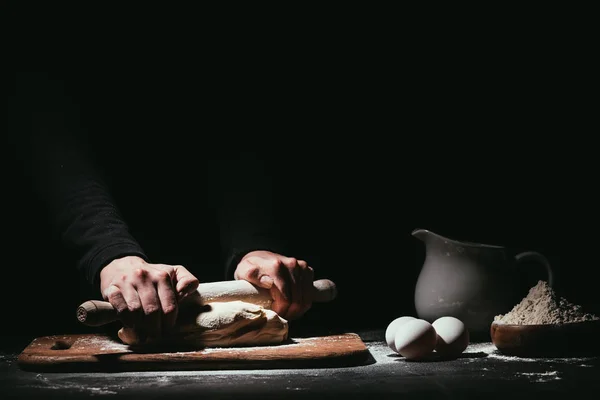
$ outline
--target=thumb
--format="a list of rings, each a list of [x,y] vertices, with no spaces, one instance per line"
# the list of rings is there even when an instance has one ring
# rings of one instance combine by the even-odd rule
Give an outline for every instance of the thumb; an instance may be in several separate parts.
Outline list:
[[[175,267],[175,289],[181,299],[182,298],[196,291],[199,285],[198,279],[186,269],[181,266]]]
[[[260,277],[259,282],[259,286],[264,287],[262,288],[270,289],[273,285],[274,281],[273,280],[270,276],[266,275],[264,275]]]

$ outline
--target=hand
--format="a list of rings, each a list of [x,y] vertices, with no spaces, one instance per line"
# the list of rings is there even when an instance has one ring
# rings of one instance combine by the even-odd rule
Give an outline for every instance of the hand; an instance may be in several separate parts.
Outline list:
[[[238,280],[243,279],[257,286],[269,289],[273,300],[272,309],[285,319],[291,320],[300,318],[312,306],[312,296],[314,273],[313,269],[307,265],[306,261],[284,256],[268,251],[252,251],[245,255],[239,263],[234,273],[234,278]]]
[[[141,342],[158,340],[164,332],[168,332],[173,326],[176,320],[178,312],[178,302],[197,289],[199,282],[189,271],[182,266],[175,266],[160,264],[151,264],[136,256],[129,256],[114,260],[102,269],[100,275],[100,288],[103,296],[116,310],[125,328],[134,333]]]

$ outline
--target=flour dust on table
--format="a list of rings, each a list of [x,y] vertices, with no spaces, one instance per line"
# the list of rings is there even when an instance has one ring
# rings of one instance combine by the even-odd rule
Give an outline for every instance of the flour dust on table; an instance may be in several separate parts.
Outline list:
[[[595,360],[595,357],[591,356],[587,357],[563,357],[531,358],[508,355],[502,354],[492,342],[483,342],[481,343],[474,343],[470,344],[466,351],[467,353],[483,355],[481,358],[506,362],[523,363],[545,363],[564,364],[577,365],[581,367],[588,367],[587,362]],[[471,362],[478,362],[479,358],[476,357],[468,359]]]

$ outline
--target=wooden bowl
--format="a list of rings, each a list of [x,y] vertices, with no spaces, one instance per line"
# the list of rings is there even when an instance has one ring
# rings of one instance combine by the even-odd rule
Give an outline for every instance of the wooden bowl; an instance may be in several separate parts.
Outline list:
[[[521,357],[590,357],[600,355],[600,321],[590,321],[586,322],[559,324],[535,325],[520,325],[491,323],[491,341],[502,354]]]

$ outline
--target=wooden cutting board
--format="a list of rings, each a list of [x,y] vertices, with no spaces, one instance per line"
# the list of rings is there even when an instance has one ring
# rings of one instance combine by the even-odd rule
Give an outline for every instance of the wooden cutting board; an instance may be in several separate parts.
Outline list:
[[[116,338],[103,334],[78,334],[45,336],[34,339],[22,352],[18,358],[18,364],[21,369],[29,371],[65,372],[116,371],[247,369],[298,368],[310,368],[361,365],[374,362],[366,346],[357,334],[345,333],[336,335],[296,338],[290,339],[281,345],[252,347],[189,349],[159,348],[139,350],[123,344]]]

